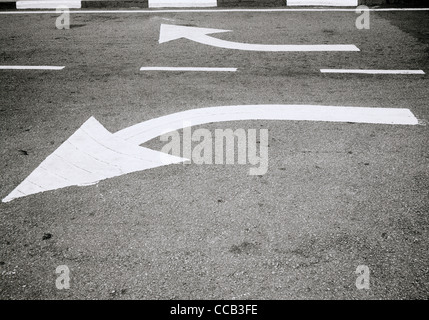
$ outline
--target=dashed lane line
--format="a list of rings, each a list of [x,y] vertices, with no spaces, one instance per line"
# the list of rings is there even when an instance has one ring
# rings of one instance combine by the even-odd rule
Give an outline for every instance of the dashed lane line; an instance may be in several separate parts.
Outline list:
[[[65,66],[0,66],[0,70],[61,70],[65,68]]]
[[[208,67],[143,67],[139,69],[141,70],[139,71],[181,71],[200,72],[236,72],[238,68],[228,68]]]
[[[360,74],[403,74],[407,75],[412,74],[424,74],[426,73],[422,70],[387,70],[367,69],[321,69],[319,70],[323,73],[339,73],[343,74],[347,73]]]

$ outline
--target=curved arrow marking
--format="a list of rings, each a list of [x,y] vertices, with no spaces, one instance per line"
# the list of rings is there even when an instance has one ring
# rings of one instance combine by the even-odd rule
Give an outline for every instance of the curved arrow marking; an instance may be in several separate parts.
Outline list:
[[[414,116],[409,109],[387,108],[348,107],[334,106],[312,105],[240,105],[238,106],[228,106],[193,109],[157,118],[143,122],[116,132],[115,136],[135,145],[140,145],[165,133],[176,130],[183,129],[183,123],[192,123],[192,126],[216,122],[247,120],[282,120],[305,121],[348,122],[358,123],[381,124],[414,125],[418,124],[418,120]]]
[[[177,39],[184,38],[203,44],[222,48],[249,51],[285,52],[318,51],[361,51],[354,45],[342,45],[344,44],[332,45],[327,44],[321,45],[275,45],[253,44],[232,42],[208,36],[209,34],[218,33],[229,32],[232,30],[228,30],[205,28],[193,27],[165,24],[161,24],[160,32],[159,43],[163,43]]]
[[[93,117],[88,120],[66,141],[40,164],[37,168],[2,201],[7,202],[20,197],[70,186],[81,186],[94,184],[102,180],[133,172],[140,171],[165,165],[187,161],[188,159],[173,156],[146,148],[139,145],[165,133],[184,128],[186,123],[190,123],[194,126],[208,123],[243,120],[294,120],[365,123],[379,124],[417,125],[418,121],[409,109],[348,107],[311,105],[241,105],[194,109],[168,115],[143,122],[119,131],[113,134],[108,131]]]

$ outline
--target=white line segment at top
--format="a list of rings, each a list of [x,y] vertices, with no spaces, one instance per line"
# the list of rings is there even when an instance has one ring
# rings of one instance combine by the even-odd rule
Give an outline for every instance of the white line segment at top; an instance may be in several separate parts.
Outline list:
[[[354,6],[358,6],[358,0],[287,0],[287,5],[290,6]]]
[[[365,69],[321,69],[319,70],[323,73],[344,73],[365,74],[424,74],[426,73],[422,70],[387,70]]]
[[[151,8],[169,8],[176,7],[176,8],[180,7],[184,8],[195,7],[217,7],[217,0],[149,0],[148,3],[148,7]]]
[[[81,1],[79,0],[32,0],[28,1],[16,1],[16,8],[19,9],[55,9],[59,7],[64,6],[68,8],[79,9],[81,8]]]
[[[65,68],[64,66],[0,66],[0,70],[61,70]]]

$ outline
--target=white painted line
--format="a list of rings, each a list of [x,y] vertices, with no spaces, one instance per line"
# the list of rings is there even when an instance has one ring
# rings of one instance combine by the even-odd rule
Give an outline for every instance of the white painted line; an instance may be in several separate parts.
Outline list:
[[[209,36],[209,34],[218,33],[229,32],[229,30],[206,28],[192,27],[168,24],[161,24],[160,30],[159,43],[163,43],[182,38],[185,38],[192,41],[207,45],[221,48],[232,49],[247,51],[280,52],[306,52],[313,51],[317,52],[336,51],[360,51],[355,45],[343,44],[304,45],[271,45],[257,44],[233,42],[220,39]]]
[[[97,120],[92,117],[79,128],[76,132],[48,157],[20,184],[6,197],[1,201],[8,202],[16,198],[69,186],[79,186],[90,185],[102,180],[133,172],[159,167],[164,165],[183,162],[188,160],[138,146],[143,143],[171,131],[182,129],[186,126],[228,121],[249,120],[276,120],[346,122],[384,124],[417,125],[418,121],[409,109],[347,107],[312,105],[238,105],[207,108],[193,109],[149,120],[127,128],[113,134],[106,130]]]
[[[19,9],[55,9],[61,6],[65,6],[69,8],[78,9],[82,8],[81,7],[81,1],[79,0],[34,0],[30,1],[17,1],[16,4],[16,8]]]
[[[287,0],[287,5],[290,6],[354,6],[354,7],[358,6],[358,0]]]
[[[70,10],[69,13],[84,14],[142,14],[140,13],[148,14],[171,13],[225,13],[244,12],[265,13],[274,12],[272,13],[281,12],[355,12],[357,9],[339,8],[302,8],[298,9],[193,9],[185,10],[187,9],[165,10],[77,10]],[[369,8],[369,11],[379,12],[402,11],[429,11],[429,8]],[[0,14],[4,15],[29,14],[57,14],[56,11],[0,11]]]
[[[0,66],[0,70],[61,70],[65,68],[64,66]]]
[[[321,69],[319,70],[323,73],[344,73],[365,74],[424,74],[426,73],[422,70],[386,70],[364,69]]]
[[[148,3],[149,8],[164,8],[169,7],[173,8],[182,7],[217,7],[217,0],[149,0]]]
[[[191,71],[200,72],[198,71],[205,72],[236,72],[238,68],[220,68],[200,67],[143,67],[139,69],[141,70],[139,71]]]

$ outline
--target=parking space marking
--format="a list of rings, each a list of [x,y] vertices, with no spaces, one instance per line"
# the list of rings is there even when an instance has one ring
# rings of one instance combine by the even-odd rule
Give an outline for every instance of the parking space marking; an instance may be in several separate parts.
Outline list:
[[[424,74],[426,73],[422,70],[387,70],[367,69],[320,69],[320,72],[325,73],[346,73],[365,74]]]
[[[65,68],[65,66],[0,66],[0,70],[61,70]]]
[[[201,72],[236,72],[238,68],[226,68],[206,67],[143,67],[139,69],[141,70],[139,71],[182,71]]]

